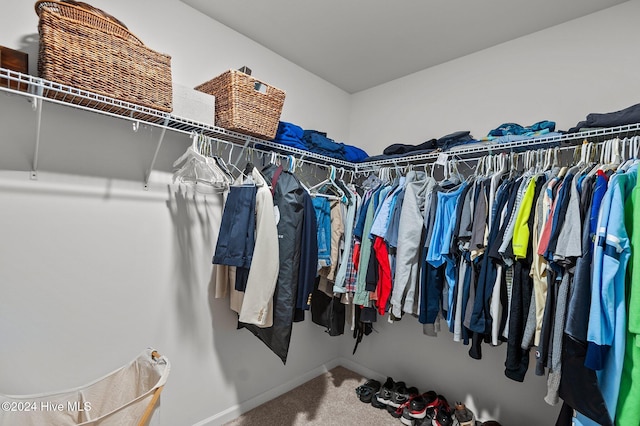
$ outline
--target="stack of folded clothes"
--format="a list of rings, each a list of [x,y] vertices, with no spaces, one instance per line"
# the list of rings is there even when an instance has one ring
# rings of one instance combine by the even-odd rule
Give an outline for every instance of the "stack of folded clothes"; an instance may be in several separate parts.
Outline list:
[[[417,145],[397,144],[393,144],[384,149],[382,155],[369,157],[364,161],[370,161],[383,160],[430,153],[438,150],[445,151],[457,146],[479,142],[471,136],[469,131],[459,131],[443,136],[438,139],[431,139]]]
[[[578,122],[573,128],[568,130],[568,133],[574,133],[596,128],[604,128],[622,126],[632,124],[640,123],[640,104],[636,104],[621,110],[607,113],[591,113],[587,115],[586,120]]]
[[[284,122],[280,121],[277,130],[276,135],[273,141],[287,146],[303,150],[307,150],[306,146],[303,144],[302,139],[304,132],[302,128],[292,123]]]
[[[333,158],[351,162],[360,162],[367,158],[368,154],[360,148],[342,143],[338,143],[327,137],[326,133],[313,130],[303,130],[301,127],[291,123],[280,121],[275,138],[273,142]]]
[[[550,137],[562,135],[562,132],[556,132],[555,129],[556,122],[544,120],[533,124],[529,126],[524,126],[514,123],[505,123],[490,131],[488,134],[483,140],[498,143],[507,143],[521,140],[534,139],[544,137]]]

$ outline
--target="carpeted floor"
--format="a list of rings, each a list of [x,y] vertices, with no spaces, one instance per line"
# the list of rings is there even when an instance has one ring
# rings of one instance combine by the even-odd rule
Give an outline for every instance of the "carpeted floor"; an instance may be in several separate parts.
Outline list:
[[[358,374],[343,367],[337,367],[276,398],[246,413],[225,425],[227,426],[266,426],[276,425],[280,426],[315,425],[366,425],[371,426],[402,425],[399,419],[393,418],[387,411],[374,408],[369,404],[362,403],[358,398],[355,392],[355,388],[367,380]]]

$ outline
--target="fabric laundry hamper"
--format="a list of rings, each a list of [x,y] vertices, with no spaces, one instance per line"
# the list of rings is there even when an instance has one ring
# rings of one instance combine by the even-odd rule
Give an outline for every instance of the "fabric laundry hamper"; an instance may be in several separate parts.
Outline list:
[[[275,137],[285,98],[285,92],[272,86],[268,85],[245,73],[237,70],[230,70],[215,78],[196,87],[195,89],[215,96],[215,116],[214,121],[215,125],[229,130],[263,139],[271,140]]]
[[[0,413],[0,426],[41,426],[45,425],[66,426],[115,426],[134,425],[143,426],[149,424],[158,403],[160,394],[167,380],[170,370],[169,360],[151,349],[147,349],[128,364],[84,386],[57,392],[28,395],[0,395],[1,408]]]
[[[40,0],[34,5],[39,18],[38,30],[40,37],[38,64],[38,76],[47,80],[108,97],[164,112],[172,112],[172,92],[171,57],[154,51],[146,46],[117,19],[106,13],[85,3],[68,0]],[[100,107],[105,105],[83,96],[76,96],[73,101],[92,107]],[[60,96],[53,91],[45,95],[53,97]],[[122,113],[116,109],[115,113]]]

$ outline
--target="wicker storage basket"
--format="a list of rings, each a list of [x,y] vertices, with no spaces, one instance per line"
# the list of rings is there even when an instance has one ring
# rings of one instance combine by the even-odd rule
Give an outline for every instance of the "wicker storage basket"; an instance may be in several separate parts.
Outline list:
[[[41,78],[120,100],[165,112],[172,112],[172,86],[170,56],[158,53],[148,48],[119,21],[107,14],[84,3],[69,1],[41,1],[35,3],[36,12],[39,16],[38,28],[40,36],[38,71]]]
[[[285,98],[285,92],[272,86],[266,84],[242,72],[235,70],[230,70],[217,77],[196,87],[195,89],[215,96],[215,116],[214,121],[217,126],[241,133],[270,140],[275,137]]]

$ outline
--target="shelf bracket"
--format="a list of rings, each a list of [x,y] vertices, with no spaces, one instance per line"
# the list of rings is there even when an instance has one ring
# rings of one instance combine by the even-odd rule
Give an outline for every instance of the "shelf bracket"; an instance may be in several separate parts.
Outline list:
[[[152,160],[150,166],[145,174],[144,183],[144,190],[149,190],[148,185],[151,173],[155,164],[161,146],[166,132],[169,119],[170,118],[166,117],[163,123],[162,129]]]
[[[42,106],[43,104],[42,100],[36,97],[33,97],[33,106],[36,112],[36,139],[34,153],[32,168],[30,175],[30,179],[37,180],[37,175],[39,154],[41,131]]]
[[[239,164],[242,159],[244,153],[251,141],[252,140],[248,137],[247,136],[246,141],[235,163],[234,164],[234,168],[238,169],[237,168]]]

